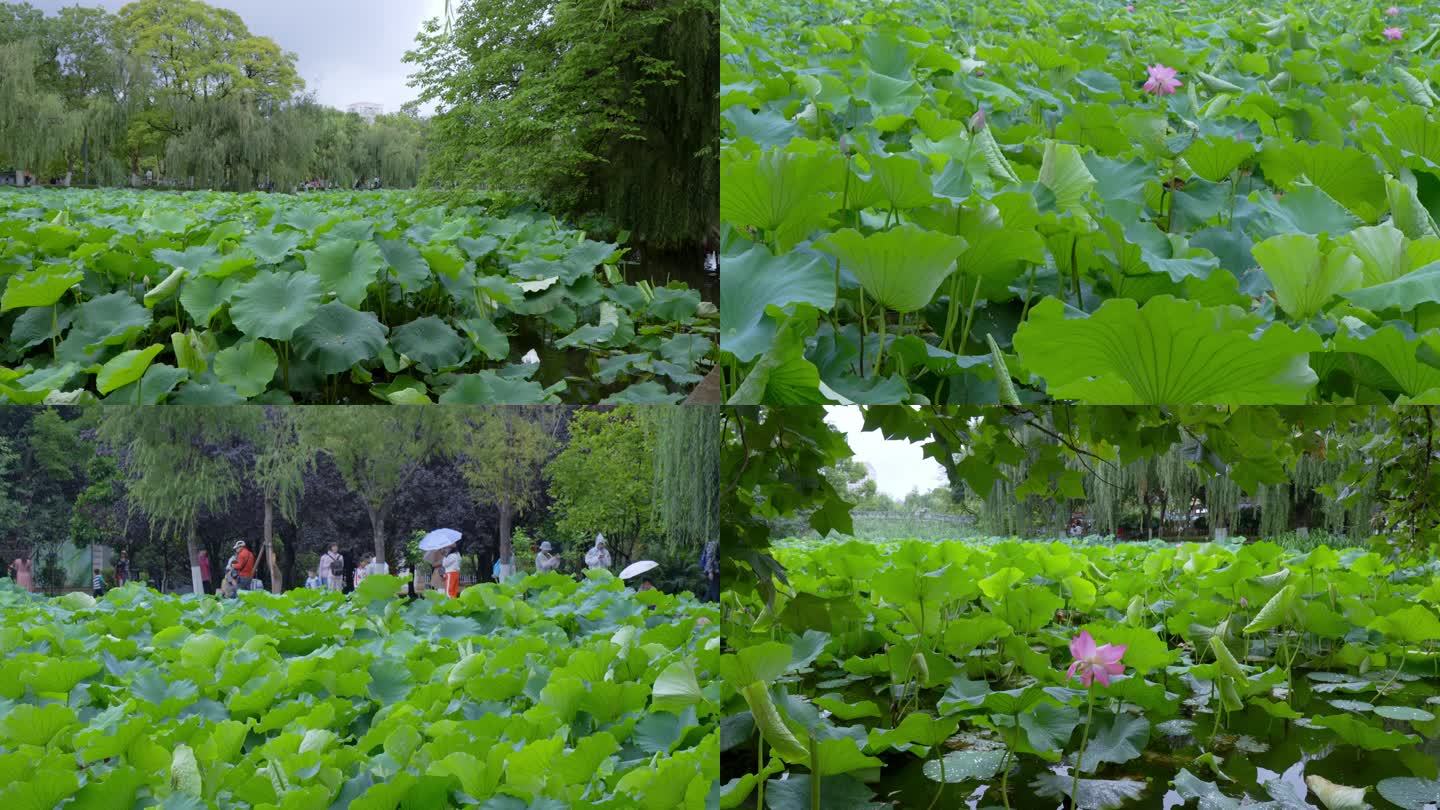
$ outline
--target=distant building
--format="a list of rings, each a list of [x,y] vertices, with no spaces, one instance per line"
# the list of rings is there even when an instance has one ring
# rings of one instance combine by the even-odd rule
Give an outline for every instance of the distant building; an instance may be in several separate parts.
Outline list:
[[[383,105],[369,102],[358,102],[350,104],[347,108],[347,112],[358,114],[369,123],[373,123],[377,116],[384,114],[384,110]]]

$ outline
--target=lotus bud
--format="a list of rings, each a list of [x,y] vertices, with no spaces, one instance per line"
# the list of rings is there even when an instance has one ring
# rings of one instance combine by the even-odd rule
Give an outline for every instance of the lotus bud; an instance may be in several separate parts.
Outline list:
[[[983,105],[969,118],[969,127],[972,132],[976,132],[985,128],[986,124],[986,115]]]

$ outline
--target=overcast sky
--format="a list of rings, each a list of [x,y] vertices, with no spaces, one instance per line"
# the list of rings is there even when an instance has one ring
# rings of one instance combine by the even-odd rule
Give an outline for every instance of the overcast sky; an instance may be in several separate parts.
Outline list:
[[[417,95],[406,83],[410,67],[402,61],[424,20],[443,15],[445,0],[207,0],[208,4],[239,12],[251,32],[274,39],[283,49],[298,54],[298,69],[307,87],[321,103],[342,109],[354,102],[380,103],[389,114]],[[27,0],[47,13],[76,4],[76,0]],[[79,5],[103,7],[113,12],[125,5],[128,0],[82,0]]]
[[[858,406],[827,406],[826,421],[846,434],[855,459],[871,466],[879,491],[896,498],[903,498],[914,490],[925,492],[948,483],[943,468],[938,462],[923,456],[922,445],[908,442],[886,440],[879,431],[863,431],[863,417]]]

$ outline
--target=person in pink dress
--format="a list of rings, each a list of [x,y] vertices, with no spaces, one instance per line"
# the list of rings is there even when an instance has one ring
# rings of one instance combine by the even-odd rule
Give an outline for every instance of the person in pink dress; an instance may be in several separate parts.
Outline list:
[[[208,594],[213,592],[212,588],[210,562],[207,550],[201,549],[198,553],[198,564],[201,573],[202,587],[203,591]]]
[[[28,592],[33,590],[32,561],[23,556],[14,560],[9,567],[10,573],[18,587]]]

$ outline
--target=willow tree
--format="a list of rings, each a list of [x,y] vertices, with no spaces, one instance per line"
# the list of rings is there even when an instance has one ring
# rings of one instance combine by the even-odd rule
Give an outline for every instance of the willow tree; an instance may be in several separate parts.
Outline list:
[[[698,549],[706,542],[719,537],[719,512],[720,426],[718,406],[690,406],[652,409],[655,425],[653,499],[655,512],[672,553],[681,548]]]
[[[72,138],[73,118],[67,115],[62,98],[37,82],[36,72],[42,61],[41,46],[36,40],[19,40],[0,45],[0,159],[13,164],[17,184],[22,184],[26,168],[39,170],[40,165],[60,154],[55,143],[68,141]]]
[[[254,474],[263,498],[263,521],[262,548],[266,553],[272,592],[281,593],[284,589],[278,561],[274,549],[274,517],[276,511],[293,524],[297,523],[299,502],[304,490],[305,477],[314,467],[315,451],[304,442],[301,431],[301,418],[296,408],[269,407],[259,428]]]
[[[232,452],[237,445],[253,437],[263,413],[258,409],[176,406],[163,408],[119,406],[105,411],[100,420],[100,437],[108,444],[121,450],[129,504],[147,517],[152,530],[166,540],[182,538],[186,545],[194,594],[204,593],[195,527],[203,514],[223,508],[240,492],[247,472],[241,453]]]
[[[539,502],[544,492],[544,483],[541,474],[546,464],[554,455],[569,417],[569,409],[562,406],[518,405],[492,408],[451,408],[462,471],[476,499],[497,509],[499,558],[506,565],[513,559],[512,533],[514,520]]]
[[[321,408],[304,408],[299,427],[301,442],[330,457],[346,485],[363,503],[371,526],[375,553],[378,560],[388,560],[386,523],[399,494],[428,461],[447,450],[446,417],[442,410],[423,408],[377,408],[370,406],[337,406]]]
[[[503,3],[456,0],[445,20],[430,20],[405,58],[414,64],[422,101],[438,103],[439,113],[433,118],[427,180],[464,191],[485,187],[527,195],[560,214],[596,214],[633,233],[636,241],[662,247],[702,241],[718,226],[718,155],[719,29],[716,3],[705,0],[663,0],[642,4],[587,0],[559,4],[546,0],[509,0]]]

